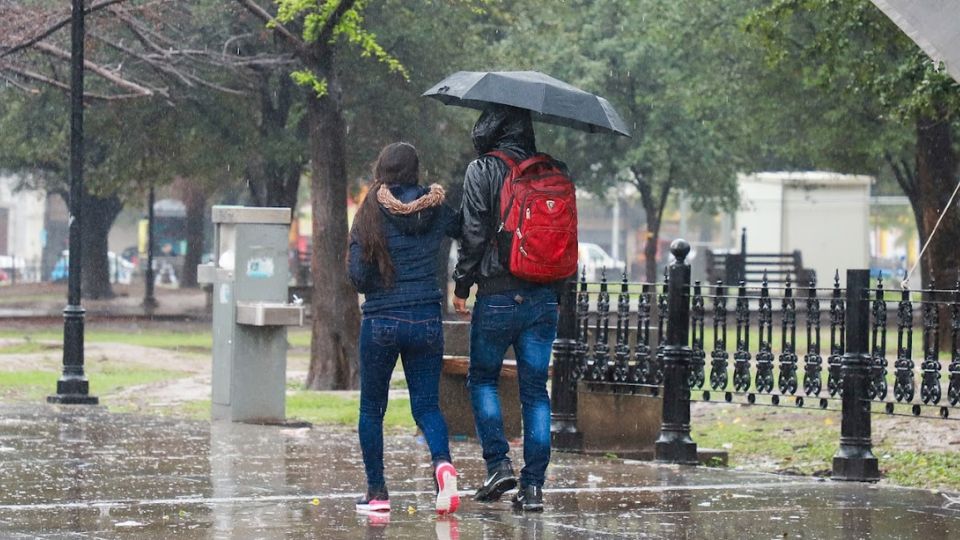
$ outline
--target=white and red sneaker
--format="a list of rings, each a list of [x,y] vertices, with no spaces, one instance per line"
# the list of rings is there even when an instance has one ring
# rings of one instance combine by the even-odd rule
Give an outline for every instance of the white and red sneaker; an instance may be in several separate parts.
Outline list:
[[[457,485],[457,471],[451,463],[447,462],[439,462],[435,469],[435,478],[437,487],[436,504],[436,510],[438,514],[447,514],[455,512],[459,505],[459,495]]]
[[[359,512],[390,512],[390,502],[386,489],[382,489],[375,492],[368,491],[366,495],[356,500],[356,510]]]

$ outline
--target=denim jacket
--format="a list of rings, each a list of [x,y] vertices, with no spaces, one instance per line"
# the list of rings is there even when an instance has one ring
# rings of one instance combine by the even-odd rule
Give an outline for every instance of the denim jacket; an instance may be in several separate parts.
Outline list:
[[[383,232],[386,236],[388,249],[395,269],[394,284],[389,289],[383,285],[377,264],[364,261],[362,257],[362,247],[355,236],[351,235],[349,249],[349,272],[350,278],[357,291],[365,295],[365,301],[361,307],[364,314],[407,306],[439,302],[442,298],[437,272],[439,251],[445,237],[458,238],[460,228],[458,215],[448,206],[442,203],[410,214],[396,214],[381,205]],[[429,193],[428,187],[415,185],[405,186],[389,186],[391,194],[402,203],[412,202]],[[377,196],[375,192],[367,196]]]

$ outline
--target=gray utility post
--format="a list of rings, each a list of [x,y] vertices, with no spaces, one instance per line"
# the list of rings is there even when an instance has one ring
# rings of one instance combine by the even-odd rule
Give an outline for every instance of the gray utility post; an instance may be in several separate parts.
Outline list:
[[[289,208],[256,208],[232,206],[213,206],[212,217],[215,227],[215,257],[213,263],[198,266],[198,282],[213,284],[213,331],[212,418],[244,422],[279,423],[285,420],[287,325],[300,326],[303,321],[303,306],[288,304],[289,269],[288,256],[288,237],[291,212]]]

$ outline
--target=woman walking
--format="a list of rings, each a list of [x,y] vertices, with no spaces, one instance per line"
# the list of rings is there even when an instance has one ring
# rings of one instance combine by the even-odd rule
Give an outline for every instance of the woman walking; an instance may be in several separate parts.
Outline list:
[[[441,292],[438,285],[436,260],[444,235],[455,237],[459,229],[457,216],[444,202],[443,189],[435,184],[428,188],[418,185],[419,161],[416,149],[410,143],[392,143],[381,150],[373,169],[374,177],[367,195],[356,215],[350,237],[349,274],[356,289],[365,295],[359,345],[361,397],[358,431],[367,480],[367,494],[356,501],[358,511],[389,511],[390,505],[383,468],[383,418],[387,408],[390,380],[399,354],[401,359],[409,393],[413,417],[428,444],[434,469],[437,513],[453,513],[459,504],[455,469],[451,463],[446,423],[440,410],[438,392],[444,343],[441,319]]]

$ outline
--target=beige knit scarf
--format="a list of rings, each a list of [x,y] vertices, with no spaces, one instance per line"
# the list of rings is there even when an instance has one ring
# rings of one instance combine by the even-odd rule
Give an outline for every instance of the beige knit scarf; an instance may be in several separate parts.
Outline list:
[[[392,213],[405,215],[415,213],[427,208],[437,206],[443,203],[445,199],[445,195],[443,187],[438,184],[434,184],[430,185],[428,193],[409,203],[404,203],[398,200],[392,193],[386,184],[382,184],[377,193],[377,198],[378,202]]]

